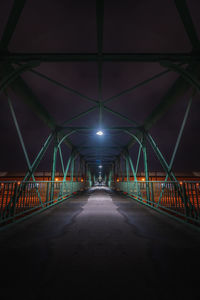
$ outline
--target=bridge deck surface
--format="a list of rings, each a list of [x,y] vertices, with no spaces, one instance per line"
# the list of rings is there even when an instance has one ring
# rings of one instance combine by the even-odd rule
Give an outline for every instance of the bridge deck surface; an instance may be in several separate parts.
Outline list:
[[[152,293],[156,292],[158,299],[168,299],[166,295],[168,289],[187,289],[199,287],[199,277],[194,273],[200,269],[200,234],[186,225],[179,223],[119,194],[113,193],[107,188],[92,188],[89,192],[81,194],[21,223],[11,227],[0,233],[0,243],[1,275],[0,288],[29,287],[32,297],[38,293],[41,288],[47,288],[49,292],[53,289],[67,288],[73,285],[77,291],[84,293],[95,288],[100,292],[106,287],[118,293],[123,287],[148,289]],[[159,289],[165,289],[166,293],[159,296]]]

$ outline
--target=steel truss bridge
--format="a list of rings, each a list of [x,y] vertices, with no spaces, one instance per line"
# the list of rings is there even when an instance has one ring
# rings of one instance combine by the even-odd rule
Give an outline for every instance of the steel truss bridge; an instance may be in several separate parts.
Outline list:
[[[0,209],[1,225],[7,225],[25,218],[71,197],[78,192],[92,186],[97,179],[98,159],[101,152],[101,162],[106,169],[101,173],[106,185],[156,210],[198,227],[200,223],[200,189],[199,182],[179,182],[173,171],[173,165],[188,117],[194,95],[200,91],[200,67],[199,40],[185,0],[175,0],[174,2],[192,47],[192,51],[188,53],[103,53],[104,1],[96,0],[97,53],[13,53],[8,50],[9,43],[13,35],[18,21],[27,0],[15,0],[5,27],[0,44],[0,93],[4,93],[7,97],[10,110],[27,164],[27,172],[22,182],[1,182],[0,193]],[[176,72],[179,76],[157,106],[141,124],[114,110],[107,105],[124,95],[131,93],[139,87],[143,87],[170,72]],[[90,108],[68,119],[61,123],[57,123],[27,84],[21,76],[26,72],[30,72],[36,76],[46,80],[52,84],[68,91],[80,97],[93,105]],[[102,67],[104,62],[159,62],[165,70],[107,99],[102,99]],[[40,64],[48,62],[95,62],[98,66],[98,94],[96,99],[87,96],[60,82],[55,80],[36,70]],[[169,164],[150,131],[150,130],[163,115],[189,90],[192,90],[179,132],[172,156]],[[35,160],[31,162],[28,153],[13,105],[10,92],[14,92],[18,98],[36,114],[51,131],[50,135],[46,139],[39,152],[35,156]],[[122,147],[118,145],[111,147],[92,147],[85,145],[74,145],[69,138],[77,133],[95,134],[98,129],[111,134],[119,131],[129,137],[129,142]],[[165,180],[161,182],[149,180],[149,175],[147,145],[152,149],[166,174]],[[53,147],[51,173],[51,181],[42,182],[36,180],[34,175],[51,144]],[[77,120],[86,115],[91,115],[94,111],[99,113],[98,126],[71,126],[72,121]],[[130,126],[112,126],[104,129],[102,120],[104,111],[120,119],[128,122]],[[63,174],[62,180],[58,181],[55,180],[56,169],[58,158],[61,162]],[[145,177],[145,181],[139,181],[137,174],[140,160],[143,160],[143,165]],[[138,146],[137,161],[135,166],[130,153],[130,149],[137,144]],[[71,152],[70,156],[66,159],[62,154],[62,145],[67,146]],[[71,180],[65,180],[68,176]],[[131,176],[135,180],[130,180]]]

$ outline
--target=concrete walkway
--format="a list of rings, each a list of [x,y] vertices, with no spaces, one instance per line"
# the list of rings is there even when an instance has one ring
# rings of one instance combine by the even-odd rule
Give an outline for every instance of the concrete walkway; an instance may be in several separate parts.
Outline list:
[[[105,289],[118,293],[125,288],[138,289],[151,291],[155,299],[168,299],[167,294],[159,293],[160,289],[197,289],[199,284],[199,279],[195,272],[200,269],[200,233],[165,216],[159,214],[151,209],[118,194],[113,193],[107,188],[92,188],[90,191],[58,205],[44,212],[0,233],[0,241],[1,273],[0,288],[28,286],[31,292],[29,298],[36,299],[40,289],[48,290],[47,295],[56,289],[73,287],[79,289],[84,293],[92,289],[101,291]]]

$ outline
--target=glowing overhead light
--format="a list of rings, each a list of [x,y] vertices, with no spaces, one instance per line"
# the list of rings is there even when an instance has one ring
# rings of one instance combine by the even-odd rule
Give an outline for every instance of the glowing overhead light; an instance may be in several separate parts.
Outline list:
[[[100,130],[95,133],[100,136],[103,135],[103,132]]]
[[[102,165],[100,165],[99,168],[102,168]]]

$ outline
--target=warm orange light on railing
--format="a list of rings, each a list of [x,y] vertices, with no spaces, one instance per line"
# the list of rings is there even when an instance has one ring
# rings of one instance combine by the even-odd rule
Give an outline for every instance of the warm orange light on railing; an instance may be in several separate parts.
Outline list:
[[[81,180],[82,183],[84,181],[82,177]]]
[[[182,185],[182,181],[180,181],[181,186]]]
[[[55,178],[55,181],[58,181],[58,178]]]
[[[145,178],[142,178],[142,181],[145,181]]]
[[[117,182],[119,182],[119,178],[117,178]]]
[[[20,185],[20,181],[18,181],[17,184]]]

